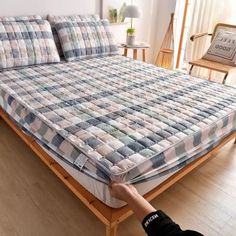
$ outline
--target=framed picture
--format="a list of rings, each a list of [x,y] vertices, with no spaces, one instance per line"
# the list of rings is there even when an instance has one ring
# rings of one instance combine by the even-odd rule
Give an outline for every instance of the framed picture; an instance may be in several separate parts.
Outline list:
[[[123,13],[126,6],[131,4],[131,0],[101,0],[101,18],[105,19],[109,19],[110,23],[114,23],[112,24],[119,23],[117,24],[122,23],[126,20],[125,19],[123,16]]]

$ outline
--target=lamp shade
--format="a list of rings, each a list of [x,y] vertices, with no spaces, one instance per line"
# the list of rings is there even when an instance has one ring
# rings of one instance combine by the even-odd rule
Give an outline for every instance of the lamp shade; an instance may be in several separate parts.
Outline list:
[[[131,18],[139,18],[141,15],[140,7],[139,9],[137,6],[131,5],[129,5],[125,8],[124,13],[124,17]]]

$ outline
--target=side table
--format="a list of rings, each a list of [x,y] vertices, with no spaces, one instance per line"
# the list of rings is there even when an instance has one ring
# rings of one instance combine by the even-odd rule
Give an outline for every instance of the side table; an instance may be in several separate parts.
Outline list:
[[[138,54],[138,50],[142,50],[142,59],[145,63],[146,59],[146,51],[149,47],[150,49],[150,45],[146,43],[140,43],[138,44],[130,46],[132,45],[121,44],[117,46],[120,48],[123,48],[124,49],[124,53],[123,55],[127,57],[128,53],[128,50],[131,49],[133,50],[133,59],[137,60]]]

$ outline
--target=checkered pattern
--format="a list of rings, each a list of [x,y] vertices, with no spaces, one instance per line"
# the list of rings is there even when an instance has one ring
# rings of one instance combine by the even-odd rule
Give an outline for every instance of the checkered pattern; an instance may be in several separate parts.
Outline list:
[[[78,22],[79,21],[99,21],[100,19],[100,17],[98,15],[94,14],[91,15],[75,15],[61,16],[57,16],[49,15],[48,17],[48,21],[49,21],[51,25],[54,38],[55,43],[58,50],[60,56],[63,56],[63,52],[62,50],[60,41],[54,24],[66,21],[70,21],[68,22],[74,21]]]
[[[196,158],[210,150],[225,136],[236,130],[236,89],[231,87],[192,77],[179,72],[166,70],[147,64],[120,56],[107,56],[74,62],[30,67],[0,73],[0,103],[4,110],[18,123],[67,162],[84,170],[105,181],[109,181],[109,179],[127,181],[134,183],[145,181],[178,170]]]
[[[42,20],[42,17],[38,15],[31,15],[29,16],[8,16],[0,17],[0,21],[31,21],[38,20]]]
[[[34,21],[23,21],[19,22],[5,21],[0,22],[0,69],[31,65],[36,64],[50,63],[59,62],[60,60],[53,38],[50,25],[47,21],[39,20]]]
[[[56,23],[55,27],[58,33],[65,58],[68,61],[72,61],[76,59],[81,59],[90,57],[94,57],[100,55],[113,55],[118,53],[118,49],[116,45],[113,40],[112,35],[109,29],[109,22],[106,20],[100,20],[102,21],[82,22],[66,22]]]

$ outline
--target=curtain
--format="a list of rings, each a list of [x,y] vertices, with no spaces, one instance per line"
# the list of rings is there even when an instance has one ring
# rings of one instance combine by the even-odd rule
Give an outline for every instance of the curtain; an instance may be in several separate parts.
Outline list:
[[[225,0],[226,4],[224,6],[224,16],[225,20],[224,22],[231,24],[232,24],[236,25],[236,19],[235,15],[236,9],[236,1],[234,0]]]
[[[189,32],[189,36],[187,40],[185,55],[185,60],[190,61],[195,60],[201,58],[210,46],[210,41],[211,37],[207,36],[198,39],[193,42],[189,41],[189,37],[194,34],[204,32],[212,33],[216,24],[222,20],[223,16],[223,11],[225,2],[217,0],[194,0],[193,2],[192,15],[192,19],[190,25]],[[203,69],[195,69],[194,75],[202,77],[208,77],[208,71]]]
[[[174,15],[174,64],[173,62],[174,66],[172,67],[176,68],[177,64],[177,60],[178,54],[180,49],[179,48],[180,41],[182,29],[184,13],[184,8],[185,10],[186,5],[190,0],[187,3],[187,0],[176,0],[176,5]],[[186,45],[185,41],[184,41],[181,47],[181,60],[182,58],[183,60],[183,53],[185,49],[184,49]],[[187,32],[186,28],[185,26],[184,36],[185,36]],[[180,64],[182,64],[182,60],[180,62]],[[188,8],[189,10],[189,5]]]

